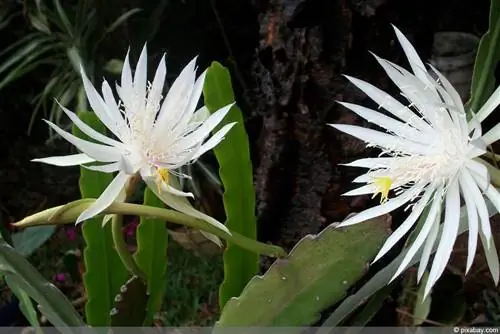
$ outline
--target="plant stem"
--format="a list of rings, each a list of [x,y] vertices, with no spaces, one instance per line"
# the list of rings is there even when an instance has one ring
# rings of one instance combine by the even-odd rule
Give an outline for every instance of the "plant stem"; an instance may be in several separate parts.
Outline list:
[[[147,278],[146,275],[143,273],[136,263],[132,255],[127,248],[126,242],[125,242],[122,230],[122,224],[123,216],[118,214],[114,214],[112,218],[111,225],[112,232],[112,236],[115,248],[120,258],[124,265],[132,274],[137,276],[146,282]]]
[[[136,204],[114,202],[99,215],[111,214],[132,215],[161,218],[169,222],[186,226],[213,234],[227,241],[235,244],[254,253],[275,257],[286,257],[287,253],[281,247],[273,245],[266,244],[253,240],[235,232],[227,232],[204,221],[173,210]],[[70,203],[65,206],[61,206],[48,209],[28,217],[12,225],[18,228],[24,228],[32,226],[51,225],[55,225],[73,223],[82,212],[94,203],[95,199],[85,199]]]

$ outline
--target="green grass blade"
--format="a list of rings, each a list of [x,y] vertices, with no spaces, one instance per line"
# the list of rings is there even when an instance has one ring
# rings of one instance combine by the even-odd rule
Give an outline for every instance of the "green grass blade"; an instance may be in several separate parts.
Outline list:
[[[488,30],[482,37],[479,44],[474,67],[471,88],[471,96],[467,104],[469,108],[465,109],[476,113],[486,101],[494,89],[495,81],[495,69],[497,64],[500,60],[500,2],[497,0],[492,0],[490,10],[489,26]]]
[[[226,214],[226,225],[229,230],[255,240],[257,233],[255,213],[255,193],[253,183],[253,178],[248,139],[244,126],[241,112],[237,106],[233,106],[225,118],[214,131],[231,122],[237,122],[229,132],[226,137],[214,150],[220,168],[219,173],[224,189],[223,201]],[[224,263],[224,280],[220,287],[219,296],[220,308],[232,297],[238,296],[248,282],[258,271],[259,256],[247,251],[229,242],[223,255]],[[211,113],[235,101],[229,71],[217,62],[213,62],[207,72],[204,88],[204,102]]]
[[[137,229],[136,236],[138,246],[136,254],[134,255],[136,262],[142,271],[146,274],[148,281],[148,289],[149,297],[146,317],[144,322],[144,326],[151,326],[154,315],[160,310],[165,292],[166,287],[167,263],[167,249],[168,237],[165,220],[145,217],[141,217],[140,223]],[[144,205],[153,206],[163,208],[165,204],[147,187],[144,193]]]
[[[92,326],[110,326],[110,312],[113,307],[115,296],[119,293],[121,285],[125,283],[128,277],[128,273],[114,249],[111,232],[111,225],[102,226],[102,218],[95,218],[83,222],[82,231],[86,246],[84,250],[84,258],[86,271],[83,277],[84,284],[88,295],[88,299],[85,310],[87,323]],[[82,198],[97,197],[103,192],[112,179],[113,175],[81,168],[80,187]],[[105,128],[94,113],[86,112],[80,112],[79,117],[86,123],[98,131],[105,133]],[[89,139],[78,129],[73,126],[73,133],[80,138]]]

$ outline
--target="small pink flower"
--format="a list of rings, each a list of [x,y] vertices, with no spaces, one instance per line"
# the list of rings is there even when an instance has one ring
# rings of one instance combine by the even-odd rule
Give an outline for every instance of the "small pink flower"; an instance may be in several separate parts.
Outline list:
[[[66,275],[63,273],[57,273],[54,278],[54,280],[58,282],[62,282],[66,281]]]
[[[75,240],[76,238],[76,229],[74,228],[70,228],[66,229],[66,234],[69,240]]]

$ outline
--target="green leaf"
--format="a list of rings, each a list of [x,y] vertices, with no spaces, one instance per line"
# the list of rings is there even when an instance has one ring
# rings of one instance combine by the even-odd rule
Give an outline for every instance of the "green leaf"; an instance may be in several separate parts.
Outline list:
[[[69,327],[78,327],[85,326],[74,307],[64,294],[52,284],[46,281],[36,269],[21,255],[2,239],[0,239],[0,271],[6,278],[11,283],[24,291],[39,304],[40,310],[54,326],[64,333],[70,333]]]
[[[136,276],[132,276],[122,287],[119,294],[115,297],[115,305],[111,312],[111,326],[116,327],[139,327],[143,325],[147,312],[148,299],[147,291],[147,287],[142,279],[141,279]]]
[[[344,298],[351,286],[363,276],[370,262],[375,256],[388,234],[390,220],[385,215],[344,229],[339,229],[332,224],[315,236],[308,235],[299,241],[286,259],[277,260],[263,276],[254,276],[239,297],[230,299],[222,311],[220,319],[215,327],[288,326],[307,326],[317,321],[322,310]],[[297,332],[301,332],[304,328],[297,327]]]
[[[160,311],[166,287],[167,263],[167,248],[168,236],[165,219],[141,217],[140,223],[136,231],[137,247],[137,251],[134,256],[137,264],[142,271],[147,275],[147,281],[149,298],[147,310],[147,315],[144,321],[144,326],[150,326],[155,314]],[[147,187],[144,193],[144,204],[162,208],[165,204]]]
[[[497,0],[492,0],[491,2],[488,31],[483,35],[479,43],[478,49],[475,62],[471,86],[471,96],[467,104],[469,106],[465,109],[476,113],[485,102],[493,91],[495,82],[495,69],[497,64],[500,60],[500,2]]]
[[[37,313],[34,307],[31,299],[27,293],[22,289],[9,277],[5,277],[6,284],[7,284],[13,293],[19,301],[19,306],[21,311],[32,327],[36,328],[37,333],[42,333],[39,328],[40,326]]]
[[[29,256],[37,249],[42,245],[55,233],[56,227],[54,226],[40,226],[38,227],[34,227],[12,234],[12,239],[14,247],[20,254],[26,257]]]
[[[233,106],[225,118],[214,131],[218,130],[225,125],[233,122],[237,122],[218,146],[213,149],[219,164],[219,174],[224,187],[223,201],[226,214],[226,227],[231,231],[237,232],[246,237],[256,240],[257,232],[255,213],[255,193],[253,183],[253,175],[248,140],[241,111],[237,106]],[[234,244],[228,242],[223,258],[224,262],[224,280],[220,287],[219,296],[219,303],[222,308],[231,297],[238,296],[252,277],[259,271],[259,258],[257,254],[249,252]],[[235,101],[229,71],[217,62],[213,62],[207,71],[204,87],[204,99],[206,107],[212,113]]]
[[[374,294],[385,286],[386,286],[398,269],[408,250],[409,249],[405,249],[397,257],[375,275],[355,293],[344,300],[326,320],[322,325],[326,327],[326,328],[318,331],[317,334],[328,334],[329,332],[327,328],[332,327],[337,326],[360,305]],[[460,224],[458,236],[468,230],[468,221],[465,207],[462,207],[460,211]],[[497,213],[497,212],[492,203],[487,199],[485,199],[490,217]],[[421,254],[421,249],[409,263],[408,268],[419,262]],[[432,253],[436,252],[437,247],[436,243],[432,249]],[[441,225],[437,240],[439,240],[442,229]]]
[[[86,246],[84,250],[84,259],[86,271],[83,278],[88,297],[85,311],[87,323],[92,326],[110,326],[110,312],[113,306],[115,297],[119,292],[121,287],[127,279],[128,273],[115,250],[113,244],[111,232],[111,225],[101,226],[102,218],[95,218],[83,222],[82,231]],[[83,198],[98,197],[113,179],[113,175],[89,170],[82,167],[80,171],[80,190]],[[86,112],[79,112],[79,117],[92,128],[105,134],[105,128],[94,113]],[[75,125],[72,132],[78,137],[89,140]]]

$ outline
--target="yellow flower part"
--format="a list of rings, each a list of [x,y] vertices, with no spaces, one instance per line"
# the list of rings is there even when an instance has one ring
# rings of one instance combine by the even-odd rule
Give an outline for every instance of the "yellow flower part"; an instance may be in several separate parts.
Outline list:
[[[381,199],[380,203],[387,201],[390,188],[392,184],[392,182],[391,178],[387,177],[377,177],[375,178],[374,179],[374,183],[376,187],[377,191],[378,192],[375,192],[372,198],[374,198],[379,192],[381,195]]]
[[[161,185],[163,182],[168,183],[169,177],[169,173],[168,169],[159,167],[161,168],[157,168],[156,173],[157,171],[156,183],[158,188],[158,192],[161,192]]]

